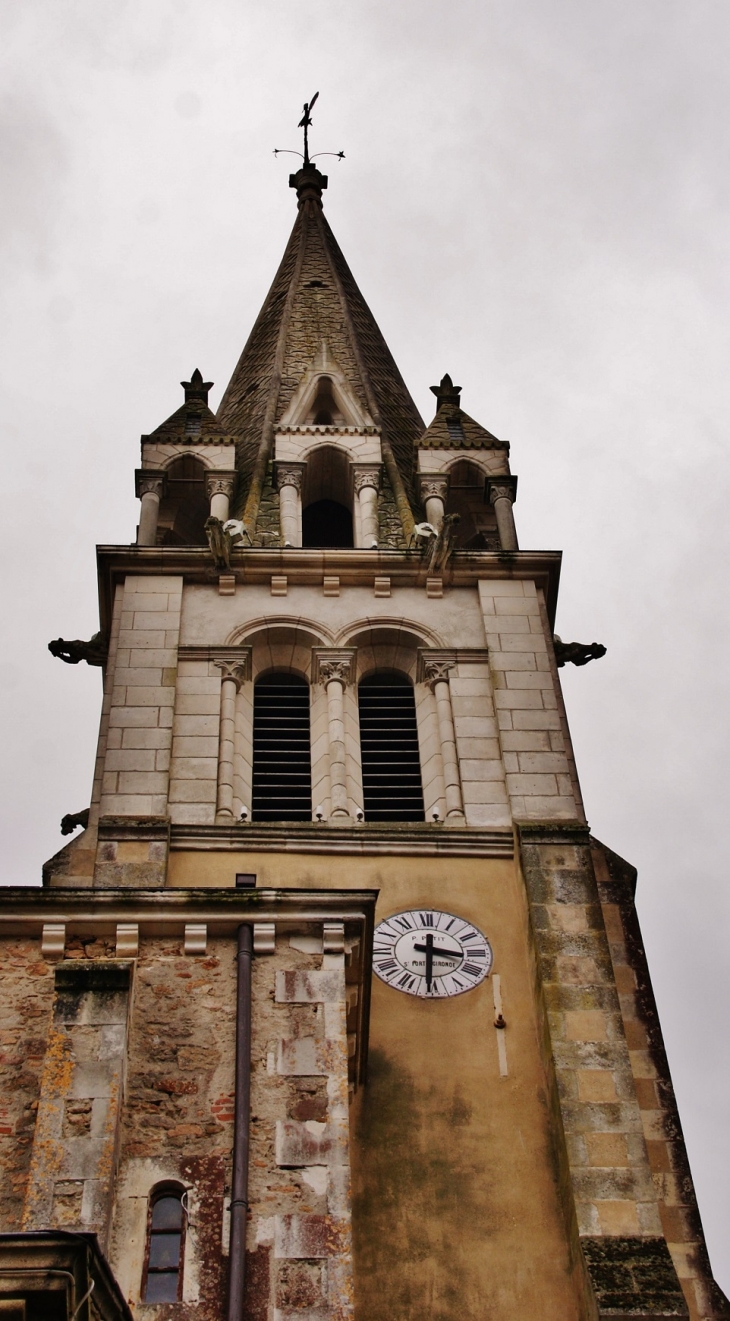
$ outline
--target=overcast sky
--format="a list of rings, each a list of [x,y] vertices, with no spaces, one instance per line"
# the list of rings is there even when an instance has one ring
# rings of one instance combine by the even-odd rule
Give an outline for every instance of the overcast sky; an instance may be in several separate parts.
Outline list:
[[[605,660],[562,674],[589,820],[596,835],[639,867],[638,903],[711,1255],[718,1280],[730,1291],[730,1031],[730,909],[727,859],[729,614],[724,570],[728,549],[728,81],[730,18],[727,0],[368,0],[2,0],[0,124],[3,408],[3,647],[0,670],[4,736],[1,851],[4,883],[37,884],[42,862],[60,847],[59,818],[88,804],[99,710],[100,672],[64,666],[45,650],[50,637],[87,637],[98,628],[94,544],[132,541],[137,517],[133,476],[140,440],[183,402],[179,384],[198,365],[219,399],[283,252],[296,209],[287,181],[294,157],[273,157],[273,147],[298,147],[300,106],[318,89],[312,150],[345,150],[346,162],[328,161],[327,215],[425,418],[433,414],[429,387],[448,370],[462,387],[465,410],[511,445],[520,483],[516,513],[521,546],[565,551],[557,628],[563,639],[607,644]]]

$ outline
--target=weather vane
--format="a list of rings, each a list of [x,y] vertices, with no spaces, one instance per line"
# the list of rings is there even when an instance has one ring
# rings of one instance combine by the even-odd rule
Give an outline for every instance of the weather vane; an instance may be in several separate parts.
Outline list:
[[[303,115],[297,127],[304,129],[304,153],[285,149],[274,149],[274,155],[283,154],[296,154],[302,158],[305,167],[309,165],[311,161],[320,156],[333,156],[342,161],[345,157],[344,152],[320,152],[310,158],[308,146],[308,130],[312,123],[311,113],[320,93],[316,92],[309,103],[305,103],[303,109]]]

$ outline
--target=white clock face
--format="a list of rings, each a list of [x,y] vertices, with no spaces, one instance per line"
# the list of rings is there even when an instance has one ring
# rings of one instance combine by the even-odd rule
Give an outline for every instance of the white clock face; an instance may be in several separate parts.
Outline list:
[[[379,924],[374,933],[374,969],[379,978],[396,989],[415,996],[434,999],[457,995],[473,989],[489,974],[493,960],[493,952],[487,939],[473,924],[450,913],[428,909],[417,909],[395,914]]]

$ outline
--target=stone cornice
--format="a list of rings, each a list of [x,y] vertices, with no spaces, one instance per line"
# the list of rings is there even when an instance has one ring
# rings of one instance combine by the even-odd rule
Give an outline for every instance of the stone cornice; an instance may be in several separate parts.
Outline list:
[[[512,858],[514,848],[513,831],[427,823],[406,823],[397,826],[374,823],[353,824],[304,823],[199,825],[173,824],[171,828],[171,851],[208,851],[241,853],[272,852],[304,854],[343,854],[353,856],[474,856],[490,858]]]
[[[335,437],[339,435],[350,437],[358,435],[381,435],[380,427],[369,424],[364,426],[312,425],[290,425],[280,426],[275,429],[276,436],[291,435],[322,435]]]
[[[375,550],[328,550],[248,548],[231,552],[232,572],[239,584],[269,584],[272,576],[286,575],[289,587],[307,585],[321,586],[324,575],[339,576],[341,590],[351,586],[372,586],[375,577],[390,577],[392,591],[399,587],[417,587],[425,589],[428,571],[419,551]],[[182,575],[186,581],[217,585],[218,579],[208,547],[145,547],[125,546],[97,546],[101,627],[109,629],[114,587],[128,575]],[[562,553],[558,551],[522,551],[511,552],[483,551],[455,551],[449,562],[444,588],[475,588],[480,580],[533,580],[545,593],[550,624],[554,626]]]

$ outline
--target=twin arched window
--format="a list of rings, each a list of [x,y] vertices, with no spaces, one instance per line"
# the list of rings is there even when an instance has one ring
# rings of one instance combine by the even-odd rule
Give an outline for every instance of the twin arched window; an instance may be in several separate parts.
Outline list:
[[[184,1189],[178,1185],[168,1184],[159,1186],[151,1193],[142,1297],[143,1303],[152,1304],[178,1301],[181,1297],[184,1244],[185,1216],[183,1203]]]
[[[359,720],[365,820],[375,822],[424,821],[424,807],[414,690],[408,678],[395,671],[377,671],[361,681],[358,691]],[[312,798],[310,728],[310,690],[306,681],[291,673],[270,673],[259,678],[254,687],[253,722],[253,774],[252,819],[256,821],[312,821]]]

